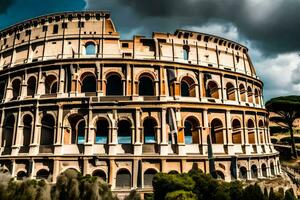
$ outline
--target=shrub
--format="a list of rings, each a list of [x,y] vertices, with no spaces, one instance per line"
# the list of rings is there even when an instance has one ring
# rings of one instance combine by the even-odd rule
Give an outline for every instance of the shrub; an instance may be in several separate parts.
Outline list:
[[[166,198],[165,196],[165,200],[197,200],[197,199],[196,195],[192,192],[191,191],[177,190],[179,191],[175,191],[167,193]]]

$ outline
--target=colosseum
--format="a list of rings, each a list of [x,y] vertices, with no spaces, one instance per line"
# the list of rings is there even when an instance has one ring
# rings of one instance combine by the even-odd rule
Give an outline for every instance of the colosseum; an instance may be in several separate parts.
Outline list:
[[[0,32],[0,134],[1,148],[0,165],[17,180],[27,177],[35,179],[46,179],[51,182],[56,182],[56,177],[62,172],[68,169],[77,170],[84,175],[89,174],[100,177],[111,185],[112,190],[118,193],[125,193],[134,188],[143,193],[152,192],[152,179],[156,172],[175,173],[187,172],[195,166],[226,181],[270,178],[279,175],[281,171],[278,154],[270,142],[270,135],[268,127],[268,114],[264,107],[262,95],[263,83],[257,76],[246,47],[233,41],[213,35],[177,29],[174,34],[155,32],[151,37],[133,36],[132,40],[122,40],[111,19],[109,12],[99,11],[82,11],[50,14],[21,22],[5,29]]]

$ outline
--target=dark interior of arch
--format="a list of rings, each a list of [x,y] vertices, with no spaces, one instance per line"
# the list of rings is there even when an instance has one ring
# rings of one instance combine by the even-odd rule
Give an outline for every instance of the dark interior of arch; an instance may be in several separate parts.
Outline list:
[[[119,95],[117,96],[123,95],[123,87],[121,78],[117,75],[113,74],[114,75],[110,75],[107,79],[106,90],[107,95]]]
[[[15,117],[13,115],[9,115],[6,120],[4,127],[5,127],[4,132],[5,130],[5,146],[7,147],[11,147],[13,142],[14,127],[15,121]],[[3,138],[4,140],[4,137]],[[3,143],[2,144],[3,146]]]
[[[96,128],[96,143],[106,144],[108,141],[109,125],[107,121],[108,120],[103,119],[101,119],[97,121]]]
[[[30,77],[27,84],[27,96],[31,96],[33,97],[36,91],[36,81],[35,77]]]
[[[148,186],[151,187],[152,185],[152,181],[154,177],[157,172],[157,171],[153,169],[149,169],[145,171],[144,176],[144,186]]]
[[[13,98],[11,99],[16,100],[20,95],[21,84],[20,80],[16,79],[18,80],[14,80],[12,84],[13,90]]]
[[[44,169],[42,169],[38,171],[36,175],[36,178],[39,179],[48,179],[49,175],[50,174],[48,170]]]
[[[122,120],[118,122],[118,143],[121,144],[131,144],[131,126],[130,122],[129,122],[126,120]]]
[[[0,83],[0,103],[1,101],[4,97],[5,85],[4,83]]]
[[[97,83],[96,85],[96,79],[93,75],[89,75],[85,77],[84,78],[82,81],[81,92],[85,93],[88,92],[95,92],[97,91],[96,87]]]
[[[29,146],[30,142],[31,133],[32,129],[32,117],[29,115],[25,115],[23,119],[24,128],[23,133],[23,146]]]
[[[104,171],[100,170],[96,170],[93,174],[93,176],[99,177],[100,178],[104,181],[106,181],[106,175]]]
[[[156,142],[155,133],[155,126],[157,125],[154,119],[150,118],[147,119],[146,118],[143,124],[144,130],[144,142],[147,143],[154,143]]]
[[[190,95],[189,86],[187,82],[186,81],[182,81],[181,84],[181,96],[185,97],[189,97]]]
[[[130,188],[131,186],[131,175],[128,170],[124,170],[126,169],[122,170],[119,170],[116,177],[116,187],[123,188]]]
[[[144,76],[139,79],[139,95],[142,96],[154,96],[154,84],[153,80],[150,77]]]
[[[40,144],[43,145],[52,145],[54,142],[54,126],[55,122],[53,117],[51,115],[47,114],[42,119],[42,124],[41,135]]]

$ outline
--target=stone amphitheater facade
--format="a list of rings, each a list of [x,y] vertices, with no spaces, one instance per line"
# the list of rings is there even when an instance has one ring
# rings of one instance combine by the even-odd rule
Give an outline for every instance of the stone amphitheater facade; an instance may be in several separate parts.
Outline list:
[[[101,177],[111,185],[113,191],[125,193],[134,188],[142,192],[150,192],[153,175],[158,172],[175,173],[187,172],[196,166],[208,174],[213,169],[210,160],[214,160],[214,166],[217,177],[226,180],[268,178],[281,174],[279,158],[270,141],[268,125],[268,114],[264,107],[262,95],[263,83],[257,76],[246,47],[235,42],[213,35],[177,29],[174,34],[156,32],[149,38],[142,36],[133,36],[133,40],[121,40],[108,12],[98,11],[83,11],[51,14],[24,21],[0,31],[0,134],[1,148],[0,165],[18,180],[25,177],[40,179],[44,178],[54,183],[59,174],[69,168],[83,173]]]

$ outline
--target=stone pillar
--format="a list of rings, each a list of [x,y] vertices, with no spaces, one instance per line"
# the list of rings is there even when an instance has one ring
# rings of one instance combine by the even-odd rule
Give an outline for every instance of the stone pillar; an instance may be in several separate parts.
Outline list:
[[[60,155],[62,150],[62,146],[63,130],[63,109],[61,104],[58,104],[57,119],[56,134],[54,147],[54,151],[56,155]]]
[[[65,71],[62,66],[60,66],[59,73],[59,78],[58,82],[59,86],[58,84],[59,90],[58,88],[58,93],[61,97],[64,93],[64,88],[65,80],[64,82],[65,76]]]
[[[249,143],[248,129],[246,125],[245,116],[245,112],[243,112],[243,124],[244,136],[243,134],[244,138],[244,144],[243,142],[245,150],[245,154],[249,155],[250,153],[251,155],[251,147]]]
[[[234,146],[232,142],[232,133],[231,118],[231,112],[228,110],[226,110],[226,120],[227,136],[228,136],[227,143],[228,154],[230,155],[234,155],[235,154],[234,150]]]
[[[12,150],[11,155],[13,155],[13,156],[18,154],[20,146],[19,144],[20,142],[20,138],[22,133],[20,125],[21,117],[21,107],[19,107],[19,110],[17,114],[16,120],[16,124],[14,126],[13,137],[12,146]]]
[[[56,159],[54,159],[53,162],[53,177],[52,181],[54,184],[57,180],[57,177],[60,173],[60,161]]]
[[[12,92],[13,88],[12,87],[10,75],[8,77],[6,90],[5,101],[6,102],[10,101],[12,99],[13,95],[13,90]]]
[[[226,87],[224,83],[224,76],[222,73],[221,78],[221,89],[222,101],[223,103],[226,99],[227,101],[227,96]]]
[[[37,102],[36,107],[34,121],[34,126],[33,126],[34,128],[32,142],[30,146],[30,153],[31,155],[35,155],[38,154],[39,139],[40,137],[41,130],[41,126],[39,114],[39,105]]]
[[[116,127],[117,119],[117,110],[113,110],[113,113],[108,113],[108,117],[109,117],[112,123],[112,127],[110,127],[110,138],[108,146],[109,144],[109,154],[112,155],[116,155],[116,148],[118,143],[117,138],[118,137],[117,132],[117,125]]]
[[[87,129],[85,140],[86,138],[86,142],[84,144],[84,151],[85,155],[92,155],[93,153],[93,149],[92,149],[94,141],[95,141],[94,136],[95,138],[95,133],[93,125],[91,124],[92,122],[93,113],[92,112],[92,108],[90,104],[89,107],[87,119],[87,124],[86,131]]]
[[[133,146],[134,146],[134,154],[136,155],[140,155],[142,154],[142,150],[141,133],[141,129],[140,125],[141,117],[141,112],[140,108],[136,108],[135,113],[135,138]]]
[[[45,77],[43,77],[41,67],[39,70],[38,77],[37,92],[37,96],[39,96],[45,94],[45,85],[44,81]]]
[[[1,121],[0,128],[0,143],[1,143],[0,147],[1,151],[0,149],[0,154],[2,154],[2,149],[3,151],[2,145],[4,148],[4,144],[2,142],[4,137],[3,133],[5,132],[3,132],[4,126],[5,117],[5,113],[2,109],[1,111],[0,120]]]
[[[20,100],[24,99],[27,95],[27,81],[26,83],[27,79],[27,70],[26,70],[22,81],[21,84],[20,91],[21,89],[20,94]]]
[[[166,108],[162,108],[161,115],[161,136],[160,151],[160,155],[168,155],[168,134],[166,128],[166,113],[167,109]]]
[[[202,134],[202,149],[203,147],[202,151],[204,155],[205,154],[206,155],[208,151],[207,146],[208,145],[207,142],[207,137],[210,133],[210,131],[208,119],[208,110],[204,108],[202,113],[203,117],[203,121]]]
[[[134,159],[132,165],[133,163],[132,172],[132,177],[133,175],[132,180],[133,180],[132,183],[132,187],[133,189],[137,188],[137,186],[139,175],[139,170],[142,170],[140,169],[139,168],[139,161],[138,159]],[[141,176],[140,178],[142,178]]]
[[[112,159],[110,160],[109,161],[109,171],[108,176],[109,174],[108,180],[108,184],[110,184],[112,189],[114,189],[116,185],[116,182],[115,178],[116,174],[115,165],[115,161],[116,160]]]

